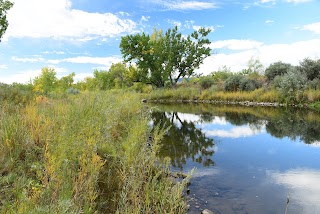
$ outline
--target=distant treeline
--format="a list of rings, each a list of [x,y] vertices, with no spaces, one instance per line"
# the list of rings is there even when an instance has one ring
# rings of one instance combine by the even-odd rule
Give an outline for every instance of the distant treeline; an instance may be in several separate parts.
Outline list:
[[[0,85],[0,100],[10,100],[16,103],[20,102],[24,103],[35,95],[54,96],[58,94],[77,94],[83,91],[99,91],[115,89],[122,89],[145,93],[151,93],[155,97],[166,99],[170,98],[195,99],[241,100],[264,101],[259,99],[264,97],[265,101],[273,101],[291,103],[300,103],[305,102],[310,103],[318,101],[320,96],[320,60],[307,59],[301,60],[300,65],[296,66],[279,61],[272,64],[265,69],[263,67],[259,60],[251,59],[248,63],[248,67],[240,72],[234,72],[229,68],[225,66],[205,76],[201,75],[181,79],[175,86],[168,82],[163,87],[159,87],[151,83],[148,75],[135,66],[128,66],[124,63],[113,64],[109,70],[95,70],[92,77],[87,77],[82,81],[74,82],[75,73],[72,73],[59,79],[56,75],[56,71],[52,68],[43,68],[41,74],[33,80],[27,84],[19,84],[17,83]],[[188,95],[185,98],[180,95],[175,96],[179,91]],[[240,97],[251,94],[252,96],[242,98]],[[171,94],[167,96],[168,90],[162,89],[169,89]],[[170,88],[176,89],[171,91]]]

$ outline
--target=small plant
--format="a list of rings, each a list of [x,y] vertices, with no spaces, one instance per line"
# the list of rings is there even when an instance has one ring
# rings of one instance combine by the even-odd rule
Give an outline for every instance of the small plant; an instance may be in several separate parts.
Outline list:
[[[67,91],[68,94],[74,94],[72,95],[80,94],[80,90],[73,88],[69,88]]]

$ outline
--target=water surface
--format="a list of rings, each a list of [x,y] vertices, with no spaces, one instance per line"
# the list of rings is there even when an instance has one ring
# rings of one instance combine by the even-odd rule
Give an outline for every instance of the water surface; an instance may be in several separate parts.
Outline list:
[[[298,213],[311,214],[320,213],[320,115],[314,112],[304,110],[276,108],[200,105],[182,104],[184,105],[162,105],[152,106],[153,112],[152,116],[154,125],[159,123],[165,127],[170,127],[166,133],[160,153],[161,157],[169,156],[174,170],[187,172],[194,168],[196,168],[191,184],[190,202],[191,206],[190,213],[197,213],[206,208],[218,213],[285,213],[286,207],[288,214]]]

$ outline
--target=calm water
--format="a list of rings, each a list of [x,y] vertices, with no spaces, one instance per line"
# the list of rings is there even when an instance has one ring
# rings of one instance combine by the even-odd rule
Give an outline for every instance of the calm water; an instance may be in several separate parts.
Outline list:
[[[200,213],[200,210],[207,208],[217,213],[268,213],[285,213],[288,195],[289,195],[288,214],[298,213],[309,214],[320,213],[320,115],[314,112],[291,109],[226,106],[193,105],[185,104],[183,105],[162,105],[152,106],[153,112],[153,123],[159,123],[166,127],[172,126],[166,133],[160,154],[162,157],[167,156],[171,157],[174,170],[187,172],[194,168],[196,168],[191,184],[190,202],[191,206],[190,213]]]

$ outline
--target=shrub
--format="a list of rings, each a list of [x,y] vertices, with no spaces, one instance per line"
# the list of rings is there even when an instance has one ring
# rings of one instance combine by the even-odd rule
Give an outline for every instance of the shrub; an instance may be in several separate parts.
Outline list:
[[[238,75],[234,75],[227,78],[229,79],[226,79],[225,84],[225,90],[228,91],[238,91],[240,88],[240,81],[245,77],[242,75],[236,74]]]
[[[307,78],[305,74],[296,69],[290,69],[290,71],[282,76],[277,76],[274,82],[274,85],[281,94],[283,98],[286,102],[299,102],[303,101],[303,90],[306,88]]]
[[[75,95],[80,93],[80,90],[73,88],[69,88],[67,91],[68,94],[72,94]]]
[[[309,81],[310,80],[314,80],[316,78],[320,78],[320,59],[318,60],[312,60],[308,58],[307,58],[300,62],[300,66],[298,68],[301,72],[305,74]]]
[[[292,66],[292,65],[279,61],[279,62],[274,63],[269,66],[265,71],[265,75],[266,75],[269,81],[271,81],[275,79],[275,77],[280,76],[281,76],[287,73]]]
[[[203,89],[207,89],[211,87],[214,83],[214,81],[211,77],[207,76],[201,78],[200,79],[199,83],[201,88]]]
[[[261,87],[261,86],[258,81],[254,80],[256,79],[252,79],[245,77],[241,79],[239,83],[239,89],[242,91],[252,91],[260,87]]]

